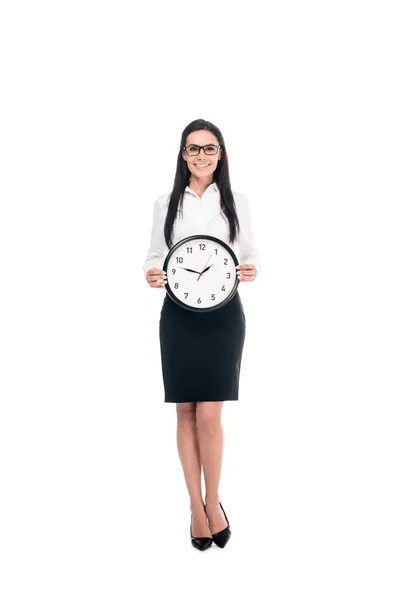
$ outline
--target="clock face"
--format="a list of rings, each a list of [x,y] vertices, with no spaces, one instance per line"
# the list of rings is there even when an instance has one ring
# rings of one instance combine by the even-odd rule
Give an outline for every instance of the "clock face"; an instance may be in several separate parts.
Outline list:
[[[232,249],[224,242],[218,238],[206,235],[194,235],[186,238],[177,243],[170,251],[165,260],[163,268],[167,275],[166,291],[173,300],[183,307],[197,312],[214,310],[223,306],[232,298],[237,289],[239,281],[237,277],[236,267],[239,263]]]

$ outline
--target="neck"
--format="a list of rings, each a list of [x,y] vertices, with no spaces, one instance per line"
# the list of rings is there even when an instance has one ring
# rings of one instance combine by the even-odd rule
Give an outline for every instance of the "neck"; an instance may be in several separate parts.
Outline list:
[[[202,195],[208,187],[210,185],[213,183],[212,177],[211,177],[206,180],[203,178],[199,178],[195,176],[194,177],[193,173],[189,181],[189,186],[200,198]]]

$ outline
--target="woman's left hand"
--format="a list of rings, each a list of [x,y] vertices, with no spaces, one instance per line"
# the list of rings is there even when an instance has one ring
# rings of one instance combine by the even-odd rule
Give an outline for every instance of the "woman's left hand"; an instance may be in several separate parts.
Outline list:
[[[236,267],[236,268],[239,281],[246,282],[252,281],[256,278],[257,274],[257,270],[254,264],[241,264]]]

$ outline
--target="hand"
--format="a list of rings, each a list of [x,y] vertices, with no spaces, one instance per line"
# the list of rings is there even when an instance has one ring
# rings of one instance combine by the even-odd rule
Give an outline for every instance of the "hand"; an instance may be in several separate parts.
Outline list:
[[[165,288],[165,284],[167,281],[166,273],[161,269],[154,268],[152,269],[148,269],[146,273],[146,280],[150,287],[159,288]]]
[[[247,282],[255,280],[255,279],[257,275],[257,270],[254,264],[241,264],[236,266],[237,275],[240,281]]]

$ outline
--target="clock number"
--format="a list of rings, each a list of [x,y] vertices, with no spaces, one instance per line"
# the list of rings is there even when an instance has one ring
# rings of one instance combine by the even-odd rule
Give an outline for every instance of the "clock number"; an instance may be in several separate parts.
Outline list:
[[[187,250],[187,253],[192,253],[192,247],[189,247],[185,250]]]
[[[203,243],[204,244],[199,244],[199,246],[200,250],[205,250],[205,244]]]
[[[212,294],[211,297],[212,300],[215,300],[215,294]]]
[[[176,269],[174,268],[172,268],[172,274],[174,275],[176,273]]]
[[[176,257],[176,261],[179,263],[182,263],[183,261],[183,257]]]
[[[217,255],[218,251],[218,248],[215,248],[215,252]]]
[[[227,274],[227,278],[231,278],[231,274],[229,271]]]
[[[186,300],[188,296],[188,293],[184,293],[185,297]]]
[[[201,301],[201,297],[199,297],[197,301],[197,303],[199,303],[200,305]]]
[[[225,288],[225,286],[222,286],[221,291],[226,291]]]
[[[228,265],[227,264],[228,259],[226,257],[224,260],[224,265]]]
[[[177,289],[178,289],[179,285],[177,282],[174,284],[174,288]]]

